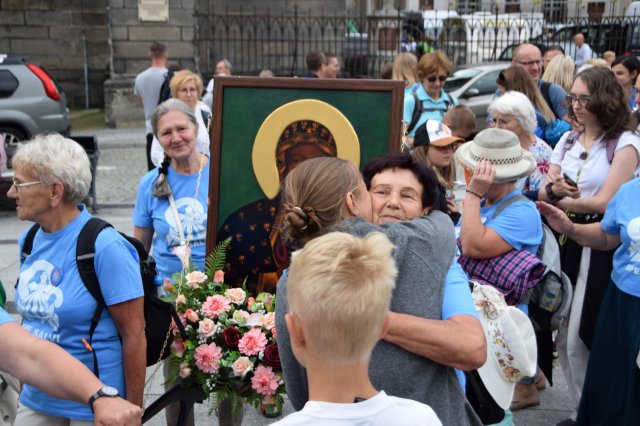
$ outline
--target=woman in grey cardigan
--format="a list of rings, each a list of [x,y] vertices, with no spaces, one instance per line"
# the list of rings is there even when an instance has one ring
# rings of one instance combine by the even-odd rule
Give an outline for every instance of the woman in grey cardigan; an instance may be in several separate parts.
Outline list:
[[[393,296],[390,315],[397,318],[390,322],[390,330],[375,347],[371,359],[369,372],[373,385],[391,395],[416,400],[430,405],[445,425],[477,425],[481,424],[466,399],[454,372],[454,367],[465,369],[477,368],[484,363],[486,354],[485,338],[480,323],[474,318],[463,324],[450,320],[442,320],[442,305],[445,277],[454,257],[455,245],[453,225],[447,215],[431,209],[439,195],[436,178],[432,171],[424,172],[423,216],[413,220],[376,225],[370,223],[372,217],[370,196],[359,172],[351,163],[335,158],[318,158],[303,162],[287,176],[283,190],[283,235],[292,246],[297,247],[323,233],[338,230],[358,236],[364,236],[375,231],[384,233],[396,247],[394,257],[399,272]],[[284,319],[287,309],[286,287],[287,273],[281,277],[277,287],[276,318],[278,341],[288,395],[296,409],[301,409],[309,398],[304,367],[298,363],[293,355]]]

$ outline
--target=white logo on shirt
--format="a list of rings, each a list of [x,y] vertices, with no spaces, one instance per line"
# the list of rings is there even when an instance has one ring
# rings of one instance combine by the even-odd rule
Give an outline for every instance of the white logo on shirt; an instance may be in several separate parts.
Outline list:
[[[192,246],[203,244],[206,238],[206,215],[205,210],[202,204],[199,200],[189,197],[186,197],[175,200],[176,206],[182,227],[183,235],[186,241],[190,223],[192,221],[192,226],[190,244]],[[180,245],[180,236],[171,207],[168,207],[165,212],[165,218],[170,228],[167,238],[167,244],[170,249]]]
[[[630,253],[630,262],[640,262],[640,216],[630,221],[627,226],[627,232],[631,240],[629,249]]]
[[[61,279],[62,274],[61,270],[45,260],[37,260],[25,270],[21,272],[19,278],[20,282],[17,288],[19,298],[17,307],[25,320],[38,320],[49,325],[54,331],[58,331],[59,325],[59,317],[55,312],[55,308],[59,308],[63,302],[63,293],[55,284],[59,284]]]

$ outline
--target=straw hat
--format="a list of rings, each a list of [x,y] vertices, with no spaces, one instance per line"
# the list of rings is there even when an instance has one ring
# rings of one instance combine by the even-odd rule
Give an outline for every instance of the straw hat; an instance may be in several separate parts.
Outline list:
[[[487,359],[484,365],[478,369],[479,375],[488,391],[499,406],[508,410],[512,400],[515,384],[524,377],[530,377],[535,375],[537,367],[537,348],[535,335],[532,324],[527,315],[516,307],[507,305],[502,294],[492,286],[475,283],[472,295],[487,341]]]
[[[480,160],[489,160],[496,169],[495,183],[509,182],[530,175],[536,166],[536,161],[532,154],[521,147],[520,142],[516,134],[508,130],[493,128],[489,128],[478,133],[474,140],[461,146],[456,152],[456,157],[466,168],[473,170]]]

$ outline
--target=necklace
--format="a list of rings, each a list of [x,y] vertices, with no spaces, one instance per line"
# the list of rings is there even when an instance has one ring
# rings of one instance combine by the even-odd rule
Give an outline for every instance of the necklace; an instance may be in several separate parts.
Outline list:
[[[581,136],[583,140],[581,141],[584,149],[584,151],[580,153],[579,158],[584,161],[588,159],[589,157],[590,152],[595,144],[596,144],[597,140],[594,140],[587,150],[586,145],[586,137],[583,132]]]

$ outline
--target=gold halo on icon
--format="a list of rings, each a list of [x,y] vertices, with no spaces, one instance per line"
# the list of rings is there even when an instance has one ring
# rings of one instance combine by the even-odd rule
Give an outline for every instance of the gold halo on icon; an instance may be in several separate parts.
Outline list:
[[[325,102],[313,99],[303,99],[287,103],[274,110],[262,123],[256,135],[252,153],[252,162],[254,173],[259,184],[264,193],[269,199],[273,199],[278,193],[280,186],[278,171],[276,163],[276,150],[279,139],[286,128],[292,123],[303,120],[314,121],[326,127],[332,133],[337,149],[337,157],[350,161],[359,168],[360,156],[360,149],[358,137],[349,120],[336,108]]]

